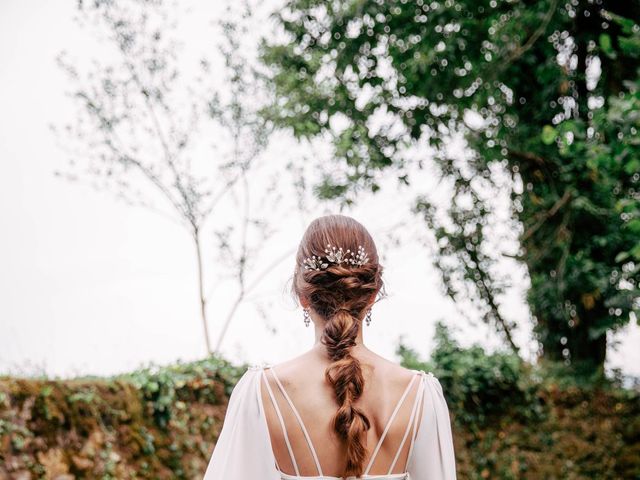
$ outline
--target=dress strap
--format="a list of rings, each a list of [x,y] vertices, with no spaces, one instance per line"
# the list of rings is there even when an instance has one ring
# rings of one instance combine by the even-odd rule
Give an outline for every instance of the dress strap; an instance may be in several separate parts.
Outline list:
[[[284,387],[277,375],[273,366],[270,370],[282,394],[288,403],[293,413],[297,420],[305,438],[315,463],[318,472],[318,476],[322,477],[323,475],[318,456],[312,442],[309,434],[297,409],[293,403],[291,399],[284,388]]]
[[[410,417],[401,442],[397,451],[390,466],[388,471],[388,475],[391,475],[394,468],[402,451],[408,436],[413,427],[415,428],[415,423],[414,419],[417,418],[417,413],[420,401],[424,394],[424,383],[425,382],[421,381],[418,388],[413,404]],[[412,450],[413,445],[413,441],[416,436],[412,436],[410,451]]]
[[[368,464],[365,470],[364,475],[368,475],[370,470],[371,469],[379,451],[388,432],[395,418],[411,388],[415,380],[420,374],[416,374],[412,376],[410,381],[406,387],[402,395],[396,405],[390,417],[376,446]]]
[[[416,415],[414,421],[414,428],[410,447],[407,458],[407,467],[412,455],[415,442],[418,433],[419,423],[422,416],[417,414],[424,406],[424,398],[426,390],[425,382],[427,381],[427,375],[434,375],[431,372],[427,374],[423,371],[421,371],[422,379],[422,400],[416,412]]]
[[[283,417],[272,390],[268,380],[266,377],[265,371],[266,370],[262,369],[261,373],[265,384],[267,388],[268,393],[278,418],[282,429],[285,442],[296,476],[300,476],[299,470],[287,432]]]

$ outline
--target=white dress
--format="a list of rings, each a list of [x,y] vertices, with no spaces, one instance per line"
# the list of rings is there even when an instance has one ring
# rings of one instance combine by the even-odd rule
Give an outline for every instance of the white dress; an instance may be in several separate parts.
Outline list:
[[[381,480],[456,480],[454,452],[449,414],[440,383],[431,372],[415,371],[417,375],[411,380],[385,428],[362,478]],[[230,398],[222,429],[203,480],[342,480],[335,477],[323,475],[319,461],[302,420],[275,374],[275,369],[270,369],[278,386],[295,414],[314,458],[318,472],[318,476],[300,476],[282,418],[269,383],[265,382],[269,396],[276,407],[276,412],[284,432],[284,438],[297,476],[279,471],[272,449],[261,393],[261,380],[265,374],[265,367],[251,367],[237,383]],[[391,474],[405,440],[401,445],[387,475],[368,475],[369,471],[390,425],[407,393],[417,377],[420,382],[405,435],[405,439],[413,422],[415,434],[411,436],[406,472],[401,474]],[[422,399],[422,416],[417,415],[419,399]]]

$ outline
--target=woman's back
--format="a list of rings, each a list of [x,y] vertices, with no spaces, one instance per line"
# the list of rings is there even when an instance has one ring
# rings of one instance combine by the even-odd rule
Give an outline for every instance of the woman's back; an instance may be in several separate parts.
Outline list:
[[[383,288],[382,271],[375,243],[367,230],[354,219],[340,215],[331,215],[315,219],[307,229],[298,249],[292,287],[303,308],[303,320],[307,327],[313,323],[315,340],[311,350],[297,358],[274,367],[252,368],[239,380],[230,399],[224,425],[204,480],[261,480],[328,479],[360,477],[421,480],[456,479],[448,411],[440,385],[433,375],[404,369],[371,352],[363,343],[363,324],[370,324],[372,307]]]
[[[344,447],[332,426],[337,407],[334,390],[325,379],[325,372],[330,362],[319,348],[313,350],[291,361],[265,369],[262,381],[261,395],[273,450],[279,469],[284,473],[294,478],[298,475],[305,477],[340,477],[346,465]],[[365,381],[365,389],[356,403],[369,419],[371,426],[366,433],[366,465],[365,474],[374,475],[400,474],[405,472],[408,457],[419,422],[421,407],[420,373],[405,369],[379,356],[359,344],[352,349],[352,355],[359,360]],[[305,429],[309,438],[307,442]],[[278,408],[274,408],[274,400]]]

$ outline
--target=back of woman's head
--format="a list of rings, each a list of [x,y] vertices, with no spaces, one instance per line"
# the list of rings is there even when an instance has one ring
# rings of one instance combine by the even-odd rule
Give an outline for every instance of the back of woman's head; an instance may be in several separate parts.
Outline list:
[[[359,361],[351,355],[351,349],[355,344],[363,318],[377,295],[383,287],[382,270],[374,241],[368,231],[355,219],[342,215],[328,215],[316,219],[308,226],[298,249],[292,289],[298,297],[306,299],[310,307],[324,322],[322,341],[332,362],[326,370],[326,379],[334,389],[339,406],[333,422],[335,431],[345,444],[347,460],[344,476],[362,474],[366,452],[366,432],[370,427],[369,418],[354,404],[364,390],[364,379]]]

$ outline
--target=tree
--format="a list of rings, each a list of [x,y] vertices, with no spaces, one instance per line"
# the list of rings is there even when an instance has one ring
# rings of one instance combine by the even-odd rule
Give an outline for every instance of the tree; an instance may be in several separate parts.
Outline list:
[[[257,161],[268,143],[270,131],[257,113],[260,102],[259,82],[245,55],[239,53],[239,38],[246,34],[250,17],[248,4],[244,2],[239,13],[228,8],[224,20],[219,23],[224,43],[218,48],[225,65],[217,71],[209,58],[202,58],[193,75],[181,57],[182,50],[177,32],[179,8],[172,2],[137,0],[130,2],[100,0],[87,5],[79,1],[79,22],[99,36],[105,49],[104,55],[82,71],[63,53],[58,61],[69,77],[71,97],[78,107],[76,119],[59,132],[71,155],[71,169],[64,176],[90,179],[98,186],[110,189],[127,202],[147,207],[175,221],[189,233],[195,253],[199,307],[207,353],[212,353],[207,307],[207,264],[204,257],[205,245],[217,237],[218,248],[243,282],[247,269],[249,251],[258,254],[252,244],[261,245],[270,234],[267,221],[255,219],[248,193],[247,174],[257,167]],[[210,225],[224,202],[234,202],[239,214],[234,217],[233,224],[214,230]],[[206,144],[210,139],[231,147],[226,150]],[[261,205],[274,207],[267,189]],[[240,229],[242,238],[240,250],[236,256],[235,240]],[[242,286],[237,305],[244,299],[245,290]],[[236,304],[227,318],[227,325],[236,309]]]
[[[328,134],[333,140],[336,158],[349,168],[343,177],[327,176],[317,188],[319,195],[353,201],[359,188],[378,189],[381,175],[394,173],[401,184],[411,182],[411,168],[420,168],[429,158],[414,153],[426,144],[435,151],[433,159],[443,179],[451,184],[451,204],[444,210],[436,205],[428,192],[416,199],[415,210],[435,234],[438,265],[448,294],[455,300],[466,290],[477,299],[485,320],[496,325],[514,351],[518,351],[511,334],[514,324],[502,314],[500,298],[508,283],[495,272],[500,256],[511,255],[526,265],[531,280],[528,301],[544,357],[590,371],[602,367],[606,353],[606,335],[639,315],[638,179],[638,68],[640,64],[640,3],[602,0],[518,2],[502,0],[443,0],[340,1],[292,0],[276,16],[287,40],[263,45],[263,60],[270,68],[278,103],[265,114],[278,125],[290,128],[300,139]],[[511,207],[511,229],[519,232],[517,252],[490,237],[488,227],[495,218],[494,196],[507,188]],[[463,137],[467,148],[465,156],[452,154],[450,141]],[[337,118],[344,126],[336,129]]]

